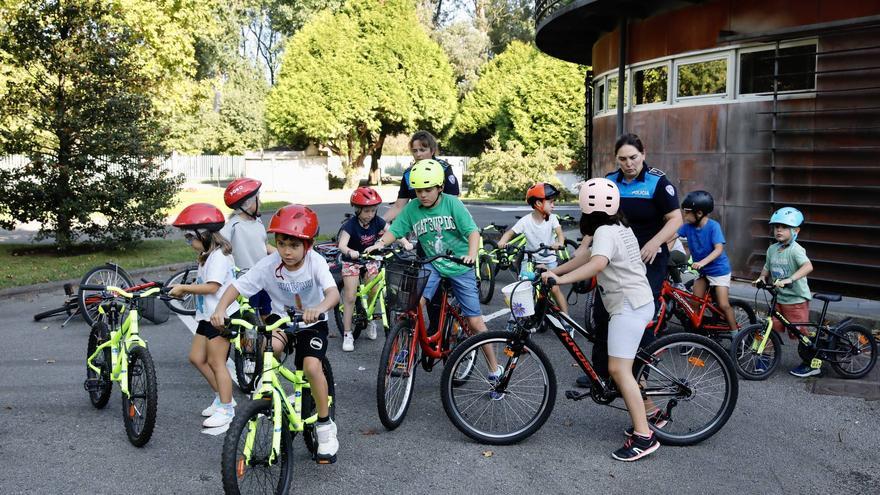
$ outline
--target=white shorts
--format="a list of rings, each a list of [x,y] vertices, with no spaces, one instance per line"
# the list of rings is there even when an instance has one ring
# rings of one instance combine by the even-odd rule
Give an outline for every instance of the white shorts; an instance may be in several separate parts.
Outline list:
[[[625,359],[634,359],[640,342],[648,324],[653,319],[655,308],[654,303],[650,302],[633,310],[628,301],[624,299],[624,305],[620,314],[611,315],[608,326],[608,356]]]
[[[718,276],[705,276],[708,281],[710,287],[730,287],[731,279],[731,274],[729,273],[724,275]]]

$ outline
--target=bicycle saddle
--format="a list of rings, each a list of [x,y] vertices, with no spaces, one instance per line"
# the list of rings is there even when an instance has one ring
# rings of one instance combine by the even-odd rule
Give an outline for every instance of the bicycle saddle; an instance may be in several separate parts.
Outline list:
[[[838,302],[842,300],[842,296],[840,294],[832,293],[816,293],[812,296],[816,299],[827,302]]]

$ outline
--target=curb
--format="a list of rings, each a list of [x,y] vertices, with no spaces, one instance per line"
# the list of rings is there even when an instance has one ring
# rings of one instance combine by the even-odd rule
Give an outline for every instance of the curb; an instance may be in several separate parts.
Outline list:
[[[50,290],[61,289],[65,284],[69,283],[77,286],[80,282],[82,278],[65,280],[48,282],[37,284],[9,288],[0,290],[0,298],[33,293],[45,292]],[[181,270],[185,267],[192,264],[192,262],[177,263],[153,267],[140,268],[135,270],[130,271],[126,270],[133,278],[150,273],[166,270],[171,271]]]

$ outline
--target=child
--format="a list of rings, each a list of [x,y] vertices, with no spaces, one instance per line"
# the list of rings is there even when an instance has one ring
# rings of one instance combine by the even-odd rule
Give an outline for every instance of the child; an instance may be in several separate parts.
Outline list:
[[[321,465],[335,462],[338,449],[337,427],[329,416],[327,381],[322,368],[322,361],[325,357],[328,337],[327,321],[319,321],[320,315],[325,314],[339,303],[339,294],[326,260],[311,248],[319,227],[317,215],[308,207],[293,204],[280,208],[271,219],[268,231],[275,234],[277,251],[263,258],[243,276],[233,282],[224,293],[211,318],[211,323],[218,328],[223,328],[226,308],[241,294],[249,297],[265,289],[271,298],[272,313],[266,323],[274,322],[287,313],[285,307],[294,307],[302,312],[305,329],[300,331],[296,340],[294,365],[306,373],[318,411],[317,435],[318,439],[317,460]],[[273,337],[273,347],[278,354],[290,350],[285,333],[277,332]]]
[[[260,217],[259,210],[261,203],[259,197],[261,182],[257,180],[246,178],[233,180],[227,187],[224,194],[224,201],[227,207],[233,209],[233,213],[221,231],[222,235],[231,242],[233,249],[233,257],[237,268],[243,271],[249,270],[263,257],[274,252],[275,248],[268,243],[264,225]],[[271,313],[271,306],[269,298],[266,292],[262,290],[249,299],[250,305],[257,310],[264,317]]]
[[[343,255],[351,259],[357,259],[363,250],[375,243],[385,231],[386,223],[382,218],[376,215],[378,206],[381,202],[381,198],[375,190],[369,187],[359,187],[351,194],[350,203],[355,210],[355,215],[347,220],[341,228],[338,238],[338,248]],[[360,265],[343,261],[342,269],[343,285],[343,300],[344,304],[343,323],[344,329],[342,351],[354,351],[354,339],[351,332],[352,314],[354,308],[355,296],[360,280]],[[367,272],[367,281],[373,278],[379,273],[379,262],[371,261],[366,264]],[[366,330],[367,339],[376,340],[376,329],[372,320]]]
[[[654,298],[646,276],[646,268],[641,259],[638,241],[620,209],[620,193],[616,184],[608,179],[596,178],[588,181],[580,188],[579,201],[584,217],[581,222],[583,235],[592,237],[591,255],[588,262],[561,276],[547,271],[542,276],[545,280],[553,278],[561,285],[597,277],[603,303],[610,316],[608,334],[608,363],[609,371],[623,398],[633,423],[632,429],[626,429],[627,438],[622,448],[612,453],[612,458],[623,461],[635,461],[659,449],[659,443],[648,425],[645,404],[633,373],[633,362],[646,326],[654,314]],[[661,428],[665,423],[655,422]]]
[[[773,283],[778,289],[778,308],[781,314],[791,322],[806,322],[810,320],[809,303],[812,297],[806,277],[814,269],[804,248],[796,242],[804,217],[800,211],[791,207],[784,207],[773,214],[769,222],[777,242],[769,247],[766,253],[766,261],[760,276],[753,283],[768,282],[767,276],[771,274]],[[821,374],[821,368],[811,368],[811,359],[804,359],[802,363],[789,373],[798,377],[807,377]],[[784,331],[781,322],[774,318],[773,323],[775,331]],[[801,332],[806,334],[807,328],[800,328]],[[760,361],[755,365],[764,365]]]
[[[458,198],[441,192],[444,180],[443,166],[434,160],[420,160],[413,166],[409,175],[410,186],[415,190],[418,200],[407,204],[390,228],[379,241],[367,248],[366,253],[383,247],[406,235],[410,230],[416,235],[427,257],[451,251],[453,255],[463,257],[464,263],[473,264],[478,254],[480,233],[470,214]],[[477,332],[485,332],[487,328],[482,318],[474,269],[446,259],[438,259],[424,267],[431,271],[422,296],[422,305],[435,296],[442,276],[451,280],[453,293],[461,308],[461,315],[467,317],[470,329]],[[491,381],[497,381],[503,370],[497,363],[493,350],[487,349],[485,353],[490,370],[496,370],[487,377]],[[489,393],[493,399],[501,399],[502,395],[493,391]]]
[[[519,219],[513,227],[502,235],[498,242],[498,248],[505,248],[512,237],[516,234],[524,234],[526,241],[526,250],[536,250],[542,244],[553,250],[563,248],[565,241],[564,234],[557,216],[552,213],[555,205],[555,199],[559,194],[558,189],[549,183],[537,183],[527,190],[526,201],[533,209],[532,213]],[[552,270],[558,266],[556,255],[552,253],[539,253],[534,256],[534,260],[537,265]],[[567,314],[568,310],[567,300],[558,286],[554,286],[551,293],[562,311]],[[524,272],[527,268],[524,259],[521,268],[520,278],[530,276]],[[573,334],[573,330],[567,323],[563,323],[569,333]]]
[[[723,312],[732,333],[738,330],[735,314],[729,301],[729,291],[731,279],[731,267],[724,249],[725,239],[719,223],[708,216],[714,210],[714,199],[707,191],[693,191],[688,193],[682,202],[682,208],[684,223],[678,230],[677,235],[686,237],[693,261],[691,267],[701,275],[694,281],[693,294],[697,297],[703,297],[710,286],[715,289],[715,303]]]
[[[235,401],[232,396],[232,380],[226,365],[229,342],[209,323],[212,312],[221,311],[224,317],[233,314],[238,308],[237,303],[224,306],[222,311],[217,309],[220,294],[229,287],[234,278],[234,267],[231,244],[219,232],[225,223],[223,213],[211,204],[197,203],[188,206],[179,214],[173,225],[185,231],[185,239],[199,253],[197,279],[195,284],[178,284],[171,288],[170,295],[177,297],[186,294],[195,294],[197,328],[193,338],[189,357],[190,361],[204,377],[215,393],[214,402],[201,413],[206,417],[202,425],[207,428],[214,428],[228,425],[234,416]]]

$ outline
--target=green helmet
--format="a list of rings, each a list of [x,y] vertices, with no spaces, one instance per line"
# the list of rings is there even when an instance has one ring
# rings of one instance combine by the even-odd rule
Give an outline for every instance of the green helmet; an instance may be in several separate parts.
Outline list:
[[[423,188],[427,188],[435,186],[443,186],[445,178],[443,166],[437,161],[432,159],[424,159],[415,163],[410,170],[409,175],[409,184],[412,189]]]

